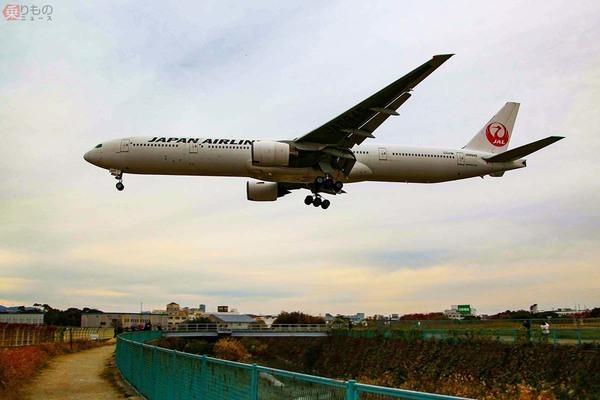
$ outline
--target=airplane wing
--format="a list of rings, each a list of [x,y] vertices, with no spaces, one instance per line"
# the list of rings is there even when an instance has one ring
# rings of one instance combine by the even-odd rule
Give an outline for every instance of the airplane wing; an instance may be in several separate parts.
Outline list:
[[[432,56],[433,58],[365,100],[318,128],[301,137],[294,140],[296,144],[304,143],[339,146],[349,148],[361,143],[367,138],[374,138],[372,134],[389,116],[398,115],[396,110],[411,96],[410,91],[452,56],[453,54]]]

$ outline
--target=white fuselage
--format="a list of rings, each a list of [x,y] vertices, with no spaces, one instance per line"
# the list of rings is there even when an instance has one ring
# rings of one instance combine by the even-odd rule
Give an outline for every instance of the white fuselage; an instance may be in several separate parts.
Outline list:
[[[182,138],[165,138],[141,137],[130,137],[106,142],[87,152],[84,157],[87,161],[100,167],[135,174],[180,175],[220,176],[246,177],[273,182],[310,183],[318,176],[323,175],[322,171],[312,168],[270,167],[258,167],[252,164],[251,151],[253,140]],[[490,153],[465,149],[451,149],[379,144],[362,144],[352,148],[357,160],[348,177],[339,172],[333,175],[334,179],[347,183],[365,181],[431,183],[449,181],[487,175],[524,167],[526,165],[524,159],[503,163],[489,163],[483,158],[494,156]]]

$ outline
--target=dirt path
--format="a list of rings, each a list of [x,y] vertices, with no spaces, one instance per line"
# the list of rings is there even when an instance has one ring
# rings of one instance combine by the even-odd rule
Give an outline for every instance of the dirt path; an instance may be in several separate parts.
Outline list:
[[[109,345],[72,354],[60,356],[51,360],[49,366],[42,371],[32,382],[22,389],[23,399],[72,400],[116,400],[126,398],[133,399],[133,397],[124,394],[124,389],[118,390],[102,376],[110,361],[115,349],[114,345]]]

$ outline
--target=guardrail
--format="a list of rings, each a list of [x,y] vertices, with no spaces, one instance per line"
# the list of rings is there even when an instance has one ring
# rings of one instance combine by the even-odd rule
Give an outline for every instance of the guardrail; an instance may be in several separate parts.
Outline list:
[[[270,326],[263,324],[251,324],[241,327],[237,327],[233,324],[202,323],[204,324],[180,324],[168,329],[167,332],[223,332],[223,333],[235,331],[252,332],[329,332],[333,328],[338,326],[334,326],[321,324],[286,324],[270,325]]]
[[[570,328],[551,329],[547,337],[543,336],[541,332],[533,329],[528,333],[524,328],[518,329],[405,329],[341,329],[332,331],[332,336],[343,336],[361,338],[368,338],[381,337],[393,339],[447,340],[456,342],[475,339],[488,339],[511,343],[523,342],[542,343],[551,343],[555,345],[570,344],[576,344],[580,346],[585,344],[600,343],[600,329],[594,328],[579,327],[568,329]]]
[[[124,333],[118,336],[116,358],[118,367],[124,378],[146,398],[150,400],[175,399],[201,399],[205,400],[222,399],[243,399],[256,400],[263,399],[292,400],[324,399],[331,400],[370,400],[403,399],[426,400],[431,399],[448,400],[461,398],[360,384],[352,380],[342,381],[258,366],[228,361],[159,348],[142,342],[161,338],[162,331]]]

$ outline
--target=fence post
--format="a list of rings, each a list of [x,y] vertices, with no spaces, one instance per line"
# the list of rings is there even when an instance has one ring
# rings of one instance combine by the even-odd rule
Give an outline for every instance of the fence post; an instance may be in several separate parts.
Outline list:
[[[346,400],[357,400],[358,398],[358,393],[356,389],[356,381],[354,380],[349,380],[347,383],[347,393]]]
[[[134,380],[135,375],[134,366],[136,362],[134,353],[138,352],[137,351],[137,343],[131,341],[130,345],[131,351],[130,355],[130,383],[136,388]]]
[[[580,327],[577,327],[578,344],[578,346],[581,346],[582,344],[581,335],[581,331]]]
[[[205,399],[207,398],[207,385],[208,373],[207,368],[206,355],[202,355],[201,357],[202,361],[201,378],[201,395],[200,399],[204,400]]]
[[[176,350],[172,350],[172,369],[168,375],[169,376],[171,377],[170,381],[172,386],[171,387],[171,399],[176,399],[176,382],[175,377],[177,377],[177,359]]]
[[[152,364],[152,391],[153,397],[151,398],[155,399],[157,398],[156,393],[157,385],[156,380],[157,382],[157,376],[156,372],[157,366],[157,347],[153,345]]]
[[[250,395],[251,395],[250,399],[253,400],[257,400],[258,398],[258,368],[257,364],[254,363],[252,366],[251,373],[251,391]]]

